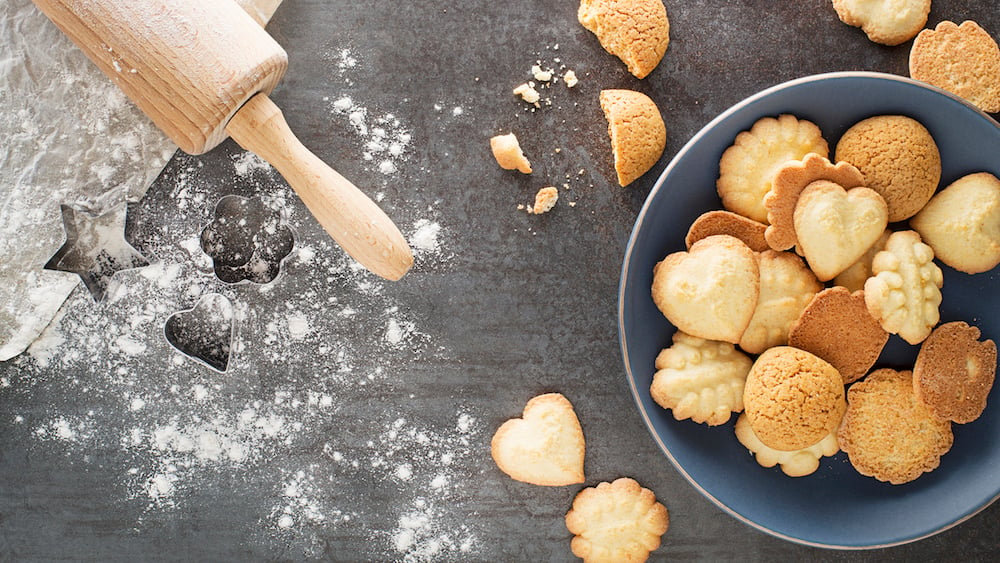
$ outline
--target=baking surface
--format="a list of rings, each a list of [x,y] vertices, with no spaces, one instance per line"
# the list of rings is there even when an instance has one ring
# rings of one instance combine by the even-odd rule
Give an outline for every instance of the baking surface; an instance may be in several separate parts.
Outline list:
[[[631,226],[659,172],[692,135],[724,109],[761,89],[804,75],[837,70],[871,70],[907,75],[908,46],[882,48],[838,20],[829,2],[666,2],[673,40],[661,65],[646,80],[636,80],[576,22],[576,2],[364,2],[286,0],[267,28],[289,53],[289,72],[272,96],[303,143],[378,201],[415,248],[415,268],[399,282],[386,282],[352,265],[273,171],[229,141],[203,157],[176,155],[139,203],[128,206],[127,238],[153,265],[119,273],[106,301],[95,305],[82,283],[31,353],[0,364],[0,558],[7,560],[256,560],[573,561],[563,518],[580,486],[544,488],[513,481],[497,469],[489,455],[491,433],[535,395],[558,390],[574,403],[587,441],[586,486],[628,475],[654,491],[670,512],[671,526],[653,559],[920,559],[996,557],[1000,509],[995,504],[953,529],[913,544],[869,552],[835,552],[794,545],[759,532],[721,511],[693,489],[658,450],[632,402],[620,357],[616,320],[618,274]],[[294,246],[273,283],[227,285],[218,280],[198,243],[202,228],[214,221],[216,203],[227,194],[259,198],[293,229]],[[656,169],[624,190],[616,185],[598,94],[605,87],[644,91],[658,104],[667,125],[667,150]],[[212,293],[224,295],[236,310],[235,352],[223,374],[179,354],[163,336],[166,322]],[[531,108],[510,94],[537,63],[561,73],[571,68],[582,80],[570,90],[561,81],[542,89],[542,107]],[[975,19],[996,37],[1000,31],[1000,11],[985,2],[935,0],[929,21]],[[514,130],[535,170],[531,177],[498,169],[489,152],[488,137]],[[517,209],[546,184],[561,188],[554,211],[537,217]]]

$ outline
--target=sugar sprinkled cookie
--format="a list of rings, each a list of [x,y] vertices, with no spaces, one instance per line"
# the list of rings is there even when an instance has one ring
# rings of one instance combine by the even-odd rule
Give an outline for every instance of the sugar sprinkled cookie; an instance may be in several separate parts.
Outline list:
[[[931,134],[921,123],[907,116],[895,115],[878,115],[863,120],[851,126],[842,136],[836,145],[835,154],[836,160],[849,162],[861,171],[865,181],[865,186],[878,192],[885,200],[888,207],[890,223],[908,219],[921,210],[937,190],[941,175],[941,162],[939,150]]]
[[[661,115],[655,103],[646,95],[632,90],[613,89],[601,91],[599,98],[600,104],[607,120],[615,168],[619,184],[624,187],[630,184],[644,174],[657,163],[664,150],[666,141],[666,129]]]
[[[570,401],[560,393],[549,393],[534,397],[525,405],[521,418],[509,419],[500,426],[492,438],[491,454],[498,467],[505,473],[516,480],[542,486],[560,486],[584,482],[584,466],[585,442],[581,426]]]
[[[768,468],[780,465],[782,472],[791,477],[799,477],[811,474],[818,469],[820,459],[825,456],[831,456],[840,451],[835,431],[831,432],[815,444],[801,449],[790,451],[783,451],[768,447],[759,440],[754,433],[745,414],[737,419],[735,426],[735,434],[740,443],[750,451],[759,465]]]
[[[840,373],[845,385],[862,378],[877,360],[889,338],[889,333],[884,330],[876,319],[869,314],[863,291],[851,292],[843,287],[831,287],[817,293],[790,328],[788,341],[789,345],[809,352],[827,361]]]
[[[981,172],[964,176],[933,196],[926,206],[909,223],[933,250],[936,257],[956,270],[971,274],[986,272],[1000,264],[1000,179],[987,172]]]
[[[767,222],[767,212],[763,202],[765,196],[772,188],[772,179],[779,168],[790,160],[800,160],[812,152],[824,157],[828,156],[829,148],[818,126],[807,120],[801,120],[792,115],[784,114],[777,117],[765,117],[756,121],[748,131],[739,132],[733,144],[725,150],[720,160],[720,173],[716,186],[725,209],[762,223]]]
[[[741,240],[752,250],[756,252],[762,252],[770,248],[765,238],[765,232],[767,225],[726,210],[711,210],[699,216],[690,226],[684,242],[688,250],[697,241],[712,235],[729,235]]]
[[[757,304],[750,322],[739,342],[739,346],[748,353],[758,354],[769,348],[788,343],[789,329],[822,286],[810,269],[805,265],[800,257],[792,253],[769,250],[759,254],[760,289]]]
[[[875,255],[872,265],[873,276],[866,281],[864,289],[865,300],[869,313],[877,319],[887,332],[898,335],[911,344],[918,344],[926,338],[940,319],[939,306],[942,300],[943,273],[935,263],[933,250],[921,241],[920,235],[914,231],[902,231],[891,234],[884,250]]]
[[[931,5],[931,0],[833,0],[833,6],[841,21],[848,25],[861,28],[871,41],[889,46],[898,45],[916,36],[926,24]]]
[[[916,397],[911,372],[880,369],[869,374],[866,378],[851,385],[847,393],[848,406],[838,433],[841,450],[846,452],[851,463],[861,474],[894,484],[908,483],[939,466],[941,456],[949,450],[953,443],[951,422],[939,418]]]
[[[624,62],[631,74],[641,79],[648,75],[659,63],[668,48],[670,37],[670,26],[663,0],[581,0],[578,12],[578,19],[583,27],[593,32],[604,49]]]
[[[672,346],[661,351],[654,362],[656,370],[650,388],[651,397],[660,406],[671,411],[676,420],[690,419],[695,422],[714,426],[729,422],[732,412],[741,412],[743,408],[743,388],[752,360],[729,343],[705,340],[678,331],[674,334]]]
[[[971,422],[979,417],[985,409],[988,396],[993,386],[997,364],[997,347],[991,339],[980,341],[980,329],[963,322],[957,321],[939,325],[922,344],[913,371],[916,397],[929,407],[938,417],[962,424]]]
[[[566,528],[574,535],[571,544],[572,553],[587,563],[600,563],[639,562],[646,561],[650,552],[658,548],[662,537],[669,527],[669,514],[664,505],[656,500],[655,494],[630,478],[619,478],[612,482],[601,482],[597,486],[584,489],[578,493],[565,517]]]
[[[1000,112],[1000,48],[992,36],[974,21],[965,21],[960,25],[947,21],[941,21],[934,30],[926,29],[920,32],[912,45],[909,57],[909,71],[912,78],[926,82],[966,99],[988,113]]]

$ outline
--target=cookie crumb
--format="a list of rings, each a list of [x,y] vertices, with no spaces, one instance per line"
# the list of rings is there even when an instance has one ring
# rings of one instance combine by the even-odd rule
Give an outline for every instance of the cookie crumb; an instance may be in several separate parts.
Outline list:
[[[573,88],[578,84],[579,80],[576,74],[573,70],[568,70],[564,73],[563,78],[564,82],[568,88]]]
[[[513,90],[513,94],[521,97],[521,99],[527,103],[536,105],[537,106],[540,99],[540,94],[534,87],[534,82],[527,82],[518,86]]]
[[[550,211],[555,205],[558,199],[558,190],[554,187],[548,186],[542,188],[536,193],[534,206],[531,211],[534,214],[541,214]]]

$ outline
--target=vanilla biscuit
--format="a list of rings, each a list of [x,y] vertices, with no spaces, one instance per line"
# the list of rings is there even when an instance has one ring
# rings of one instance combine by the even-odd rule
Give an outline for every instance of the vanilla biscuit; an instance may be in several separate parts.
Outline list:
[[[997,348],[992,340],[979,341],[980,329],[959,321],[939,325],[922,344],[913,370],[915,395],[940,418],[963,424],[977,419],[986,407],[987,399],[994,382],[997,363]]]
[[[530,174],[532,171],[530,163],[523,153],[518,140],[514,133],[510,133],[505,135],[498,135],[491,138],[490,141],[491,149],[495,159],[500,167],[507,170],[517,170],[525,174]]]
[[[654,493],[631,478],[619,478],[612,482],[601,482],[597,486],[583,489],[574,499],[572,507],[565,516],[566,527],[574,536],[571,542],[572,553],[587,563],[600,563],[639,562],[646,561],[650,552],[658,548],[662,537],[669,527],[669,513],[663,504],[657,501]]]
[[[933,249],[936,257],[956,270],[971,274],[988,271],[1000,264],[1000,180],[987,171],[963,176],[935,195],[921,211],[911,219],[910,224]]]
[[[772,188],[772,181],[775,174],[782,165],[791,160],[800,160],[811,152],[826,157],[829,151],[827,143],[818,127],[811,122],[799,119],[792,115],[785,114],[778,117],[764,117],[755,122],[750,130],[741,132],[736,136],[733,145],[727,148],[720,160],[720,173],[716,186],[723,203],[724,208],[759,222],[767,222],[767,212],[763,202],[765,196]]]
[[[871,41],[889,46],[898,45],[916,36],[926,24],[931,5],[931,0],[833,0],[833,6],[842,22],[853,27],[860,27]]]
[[[758,301],[752,318],[739,343],[742,349],[752,354],[758,354],[769,348],[788,343],[789,329],[813,298],[823,287],[809,268],[805,265],[800,257],[792,253],[767,250],[759,255],[759,269],[760,285]]]
[[[768,225],[765,232],[765,237],[770,248],[777,250],[787,250],[793,248],[797,243],[794,225],[794,211],[801,192],[811,183],[818,180],[827,180],[839,185],[846,190],[863,185],[864,179],[859,170],[849,163],[840,162],[835,165],[821,155],[810,153],[800,160],[788,161],[779,168],[773,177],[771,190],[765,195],[763,202],[767,212]]]
[[[670,254],[654,267],[651,294],[654,302],[667,319],[680,330],[688,334],[709,340],[738,343],[751,320],[759,294],[759,268],[756,254],[738,239],[725,235],[713,235],[695,243],[689,251]]]
[[[860,170],[865,180],[865,186],[878,192],[885,200],[888,207],[890,223],[904,220],[916,214],[932,197],[938,186],[941,174],[941,163],[939,150],[929,131],[920,123],[909,117],[897,115],[880,115],[865,119],[853,125],[846,131],[836,145],[835,155],[837,160],[849,162]]]
[[[740,443],[754,455],[757,463],[763,467],[769,468],[780,464],[781,470],[790,477],[799,477],[811,474],[819,468],[819,461],[822,457],[835,455],[839,451],[839,447],[835,431],[830,433],[815,444],[801,449],[790,451],[783,451],[768,447],[759,440],[753,432],[746,415],[742,413],[737,420],[735,427],[735,434]]]
[[[790,328],[788,340],[789,345],[810,352],[831,364],[840,374],[845,385],[862,378],[877,360],[889,338],[889,334],[868,312],[863,291],[851,292],[843,287],[832,287],[817,293]]]
[[[798,246],[812,270],[820,281],[828,281],[845,270],[857,261],[883,233],[888,223],[888,211],[886,203],[878,193],[865,187],[858,187],[847,190],[831,181],[819,180],[809,184],[800,194],[793,217]]]
[[[973,21],[965,21],[960,25],[947,21],[941,21],[934,30],[926,29],[921,31],[912,45],[909,57],[909,71],[912,78],[926,82],[966,99],[984,111],[992,113],[1000,112],[1000,47],[990,34]]]
[[[581,0],[578,12],[578,19],[583,27],[594,33],[600,43],[605,50],[623,61],[632,75],[642,79],[655,69],[664,55],[669,45],[669,20],[662,0]]]
[[[941,456],[951,448],[953,441],[951,423],[935,416],[915,395],[911,372],[880,368],[852,385],[847,392],[848,407],[838,432],[838,439],[842,450],[846,452],[851,463],[859,473],[893,484],[907,483],[938,467]]]
[[[615,168],[619,184],[624,187],[630,184],[644,174],[656,164],[663,152],[666,141],[666,129],[661,115],[655,103],[646,95],[634,90],[602,90],[599,97],[601,107],[607,120]]]
[[[656,370],[650,388],[650,393],[654,401],[662,407],[671,410],[675,420],[690,419],[695,422],[714,426],[728,422],[732,413],[743,411],[743,388],[752,360],[729,343],[705,340],[678,331],[674,334],[672,346],[661,351],[654,362]]]
[[[766,224],[757,222],[735,213],[723,210],[711,210],[701,215],[692,223],[685,238],[685,242],[688,249],[697,241],[712,235],[729,235],[741,240],[752,250],[756,252],[762,252],[770,248],[765,238]]]
[[[898,335],[911,344],[918,344],[927,337],[940,318],[938,307],[942,299],[943,274],[933,260],[934,254],[932,249],[921,241],[919,233],[913,231],[894,232],[887,241],[886,248],[875,256],[872,266],[873,276],[866,281],[864,290],[866,303],[869,313],[876,318],[887,332]]]
[[[834,367],[811,353],[787,346],[780,346],[767,350],[756,359],[748,375],[744,390],[744,409],[753,432],[762,443],[771,448],[784,451],[798,450],[812,446],[836,429],[846,408],[842,378]]]
[[[887,228],[874,244],[853,264],[834,278],[833,285],[837,286],[841,286],[852,292],[863,290],[865,282],[872,274],[872,262],[876,254],[884,249],[889,236],[893,233]]]
[[[524,407],[522,417],[508,420],[501,425],[493,436],[491,444],[491,454],[498,467],[513,479],[537,485],[560,486],[584,482],[584,466],[585,442],[581,427],[572,405],[564,396],[558,393],[549,393],[533,397]]]

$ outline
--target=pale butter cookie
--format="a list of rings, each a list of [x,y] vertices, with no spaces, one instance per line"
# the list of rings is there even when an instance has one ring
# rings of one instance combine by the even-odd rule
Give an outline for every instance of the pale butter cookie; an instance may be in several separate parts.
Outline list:
[[[835,156],[838,161],[846,161],[858,168],[864,177],[866,187],[873,189],[883,197],[888,207],[890,223],[904,220],[916,214],[930,200],[937,188],[941,177],[941,163],[939,149],[929,131],[920,123],[909,117],[897,115],[879,115],[857,122],[846,131],[836,145]]]
[[[878,193],[865,187],[858,187],[847,190],[831,181],[819,180],[808,185],[801,193],[795,208],[793,218],[798,246],[812,270],[820,281],[829,281],[856,262],[878,239],[886,228],[888,221],[888,209],[886,203]]]
[[[792,253],[767,250],[759,255],[760,286],[758,299],[753,316],[739,343],[742,349],[752,354],[758,354],[771,347],[788,344],[789,328],[799,317],[803,310],[823,287],[809,268],[805,265],[800,257]]]
[[[988,271],[1000,264],[1000,180],[987,171],[963,176],[935,195],[919,213],[911,219],[910,224],[934,250],[935,256],[956,270],[971,274]]]
[[[833,366],[811,353],[787,346],[779,346],[766,351],[758,357],[748,375],[744,390],[744,409],[753,432],[762,443],[775,450],[790,451],[811,447],[836,429],[846,408],[842,378]]]
[[[931,5],[931,0],[833,0],[833,6],[842,22],[853,27],[860,27],[871,41],[889,46],[898,45],[916,36],[926,24]]]
[[[657,501],[654,493],[631,478],[619,478],[612,482],[601,482],[595,487],[586,488],[578,493],[565,517],[566,528],[575,536],[571,542],[572,553],[587,563],[599,563],[642,562],[647,560],[650,552],[658,548],[669,526],[669,513],[663,504]]]
[[[661,351],[654,362],[656,370],[650,388],[652,399],[663,408],[671,410],[675,420],[690,419],[695,422],[715,426],[728,422],[732,413],[743,411],[743,388],[752,360],[729,343],[705,340],[678,331],[674,334],[672,346]]]
[[[940,319],[939,308],[942,298],[943,275],[940,269],[934,262],[934,251],[922,242],[918,233],[914,231],[900,231],[892,234],[887,241],[885,250],[876,254],[872,264],[873,276],[866,281],[864,291],[867,308],[871,315],[876,318],[887,332],[898,335],[911,344],[918,344],[926,338]]]
[[[581,426],[570,401],[558,393],[548,393],[531,398],[523,409],[522,418],[509,419],[500,426],[492,438],[491,454],[498,467],[513,479],[537,485],[550,486],[560,486],[584,482],[584,468],[585,442]]]
[[[695,243],[689,251],[670,254],[654,267],[651,292],[654,303],[671,323],[685,333],[708,340],[738,343],[752,318],[759,294],[759,269],[757,255],[738,239],[725,235],[713,235]]]
[[[827,157],[830,149],[818,126],[807,120],[801,120],[792,115],[785,114],[778,117],[764,117],[755,122],[749,131],[740,132],[736,137],[733,145],[727,148],[720,160],[720,173],[716,186],[723,203],[724,208],[759,222],[767,222],[767,212],[763,202],[765,196],[772,188],[772,181],[777,170],[789,160],[800,160],[811,152]]]
[[[581,0],[578,12],[578,19],[582,26],[595,34],[599,42],[606,51],[622,60],[626,65],[630,73],[641,79],[648,75],[659,63],[669,46],[669,20],[662,0]]]
[[[630,184],[644,174],[656,164],[663,152],[666,141],[666,129],[661,115],[655,103],[646,95],[634,90],[602,90],[599,97],[601,107],[607,120],[615,168],[619,184],[624,187]]]
[[[909,71],[912,78],[926,82],[966,99],[984,111],[992,113],[1000,112],[1000,48],[991,35],[973,21],[965,21],[960,25],[947,21],[941,21],[934,30],[926,29],[921,31],[912,45],[909,58]]]
[[[986,407],[988,396],[993,386],[997,364],[997,348],[992,340],[979,341],[980,335],[979,329],[960,321],[939,325],[922,344],[913,370],[915,395],[940,418],[963,424],[977,419]]]
[[[847,392],[848,407],[838,432],[838,439],[842,450],[846,452],[851,463],[859,473],[893,484],[907,483],[940,465],[940,457],[950,449],[953,443],[951,423],[935,416],[915,395],[911,372],[880,368],[852,385]]]
[[[887,228],[874,244],[856,262],[834,278],[833,283],[836,286],[841,286],[852,292],[863,290],[865,282],[872,274],[872,263],[875,255],[884,249],[889,236],[893,233]]]
[[[756,252],[762,252],[770,248],[765,238],[765,232],[767,225],[726,210],[711,210],[699,216],[690,226],[684,242],[688,250],[697,241],[712,235],[729,235],[741,240],[752,250]]]
[[[742,414],[737,420],[735,427],[735,434],[740,443],[750,451],[759,465],[768,468],[780,465],[782,472],[791,477],[799,477],[811,474],[819,468],[819,461],[822,457],[835,455],[840,450],[835,432],[831,432],[817,443],[802,449],[790,451],[783,451],[768,447],[759,440],[753,432],[746,415]]]

